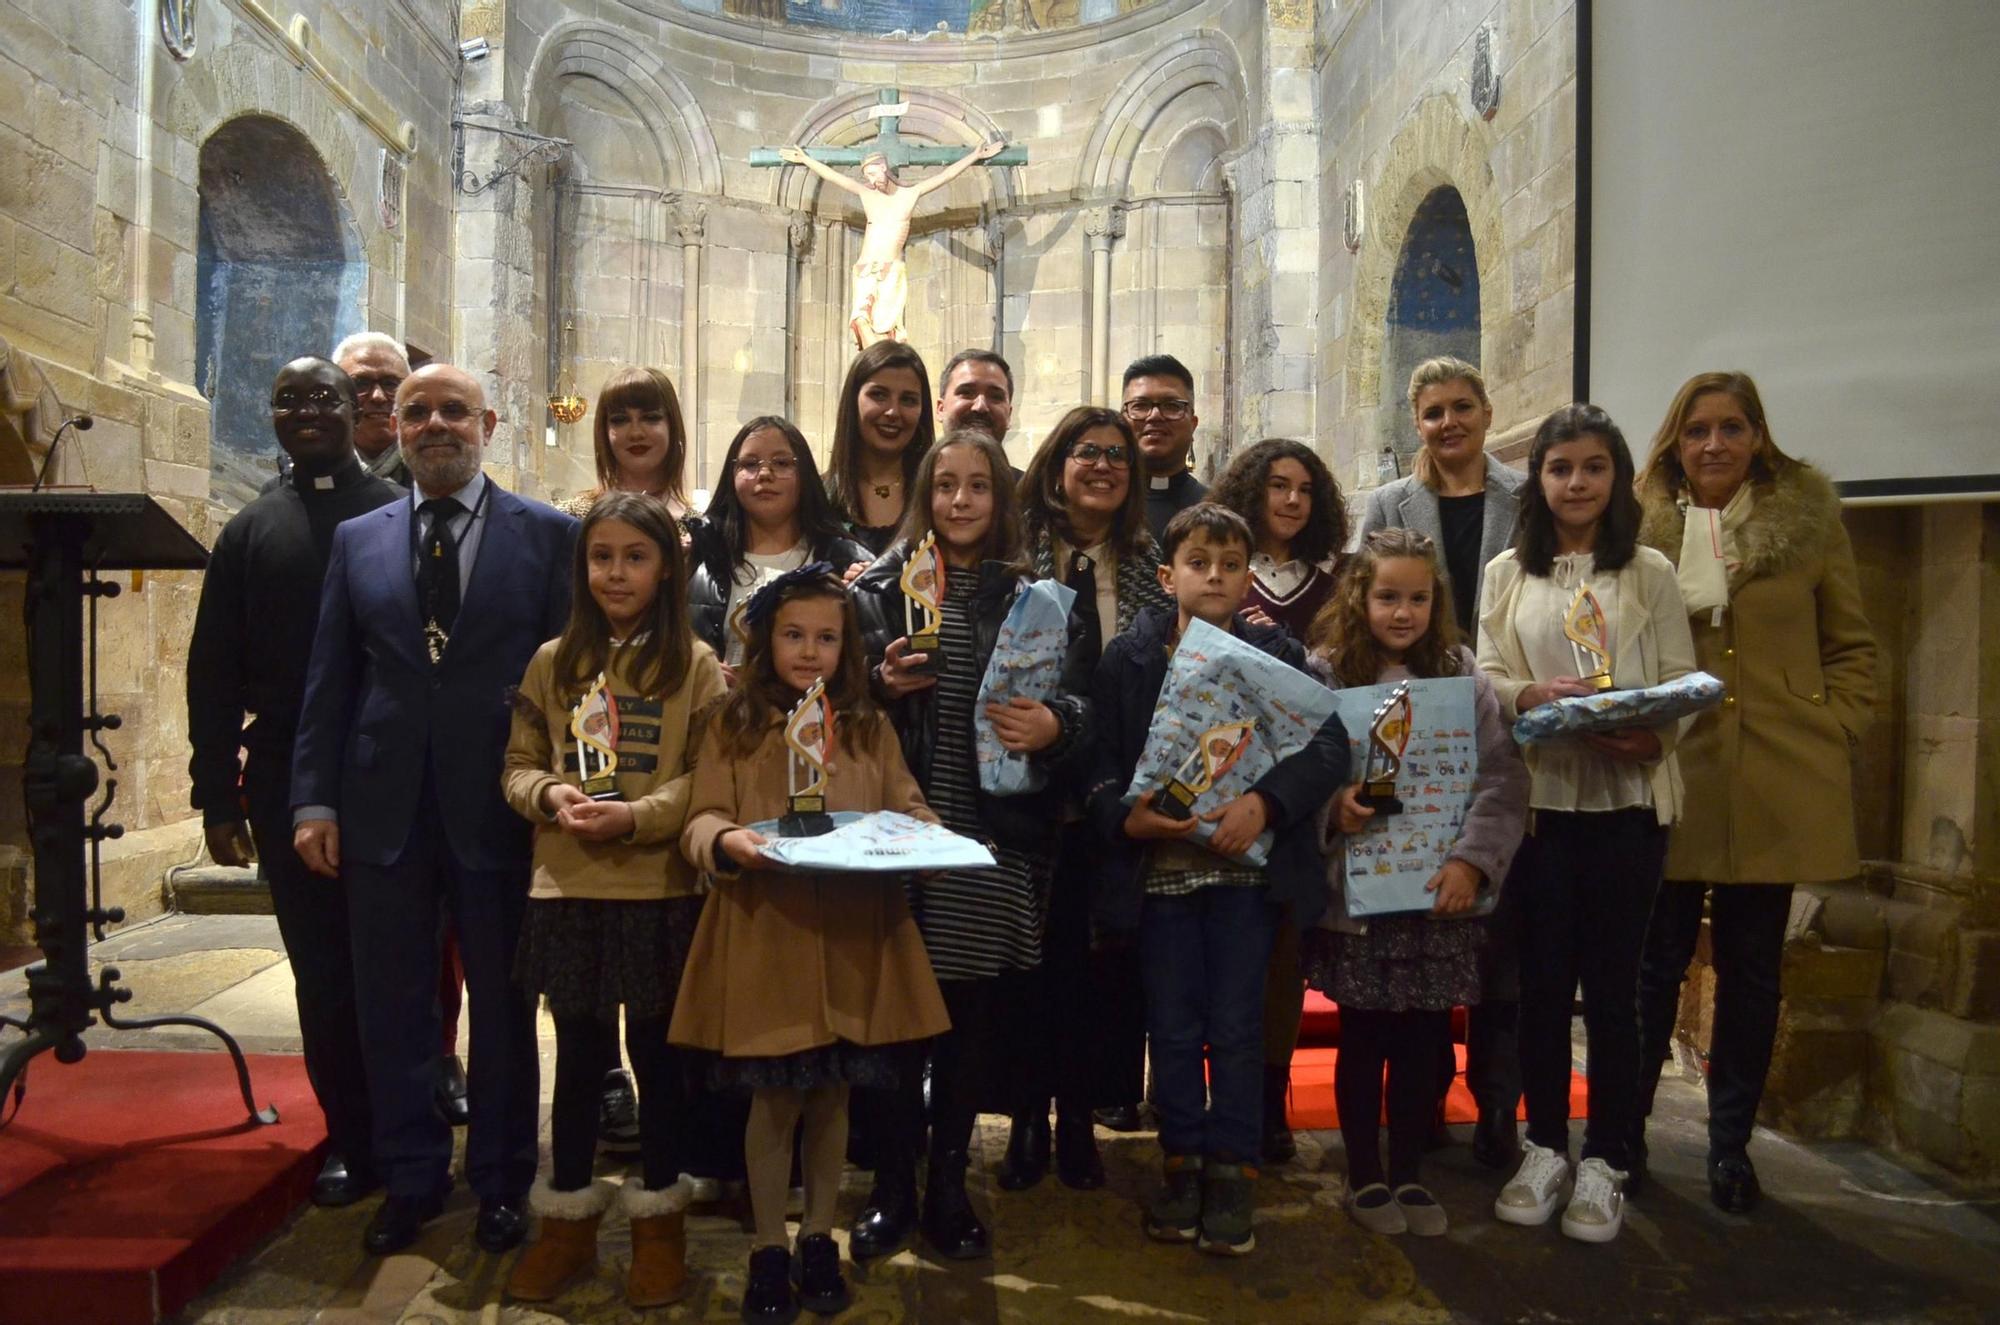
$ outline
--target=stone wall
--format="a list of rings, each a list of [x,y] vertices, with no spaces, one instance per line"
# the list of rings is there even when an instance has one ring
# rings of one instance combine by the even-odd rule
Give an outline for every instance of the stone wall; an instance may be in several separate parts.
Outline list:
[[[358,300],[371,324],[437,351],[449,348],[449,108],[455,59],[451,0],[363,0],[353,3],[240,0],[199,5],[191,57],[177,61],[134,4],[0,0],[0,337],[44,376],[66,412],[91,411],[96,427],[65,444],[53,480],[148,492],[205,542],[220,525],[210,502],[210,406],[197,387],[195,329],[200,145],[239,115],[266,115],[294,127],[310,141],[356,227],[368,272]],[[99,677],[103,706],[122,715],[123,729],[107,739],[119,763],[115,818],[129,831],[104,851],[107,898],[136,918],[159,911],[167,867],[198,855],[199,824],[188,817],[184,696],[186,643],[200,582],[194,574],[156,574],[101,607]],[[18,776],[26,697],[12,668],[0,719],[16,735],[0,743],[0,851],[25,849]],[[409,165],[395,226],[385,224],[380,185],[382,149]],[[26,874],[7,872],[0,917],[8,938],[24,935]],[[39,459],[49,428],[21,437],[0,429],[9,472]],[[19,621],[20,578],[0,580],[0,618]],[[339,329],[329,324],[302,352],[329,350]]]
[[[1464,200],[1475,245],[1481,309],[1481,364],[1494,398],[1496,435],[1531,422],[1571,397],[1575,228],[1574,12],[1565,0],[1505,0],[1419,6],[1366,0],[1354,6],[1323,7],[1316,58],[1323,130],[1319,141],[1318,437],[1342,486],[1374,487],[1382,439],[1405,424],[1383,414],[1403,410],[1401,385],[1382,380],[1391,282],[1418,206],[1439,186],[1455,187]],[[1489,27],[1501,94],[1490,120],[1470,100],[1477,31]],[[1362,223],[1352,252],[1344,223],[1358,185]]]

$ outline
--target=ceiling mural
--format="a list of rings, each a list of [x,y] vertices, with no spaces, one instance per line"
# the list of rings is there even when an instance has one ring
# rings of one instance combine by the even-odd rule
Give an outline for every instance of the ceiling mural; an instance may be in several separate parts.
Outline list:
[[[1104,21],[1150,4],[1155,0],[720,0],[719,11],[733,16],[883,37],[923,40],[974,33],[1031,32],[1068,28]],[[716,11],[716,0],[682,0],[689,8]]]

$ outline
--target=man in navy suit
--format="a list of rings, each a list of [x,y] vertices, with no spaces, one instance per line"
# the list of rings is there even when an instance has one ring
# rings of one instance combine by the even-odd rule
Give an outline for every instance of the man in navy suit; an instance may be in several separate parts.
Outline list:
[[[388,1193],[363,1237],[366,1250],[383,1255],[408,1246],[440,1211],[450,1184],[451,1131],[433,1105],[440,925],[447,907],[459,939],[471,1012],[470,1105],[464,1173],[481,1203],[475,1233],[479,1246],[498,1253],[518,1243],[525,1229],[524,1199],[537,1166],[538,1064],[533,1001],[511,977],[530,877],[530,828],[500,796],[512,694],[538,645],[561,632],[568,614],[575,520],[503,490],[480,473],[482,452],[498,421],[476,379],[455,367],[434,363],[409,376],[396,395],[400,445],[415,484],[410,497],[344,523],[335,531],[294,754],[292,796],[296,852],[311,870],[345,880],[374,1134],[374,1162]]]

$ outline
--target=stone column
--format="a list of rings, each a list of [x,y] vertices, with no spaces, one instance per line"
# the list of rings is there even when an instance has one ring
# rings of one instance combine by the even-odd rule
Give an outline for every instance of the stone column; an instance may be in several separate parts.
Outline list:
[[[995,352],[1005,355],[1004,345],[1006,332],[1005,305],[1006,290],[1005,279],[1005,219],[995,214],[987,218],[983,227],[992,275],[991,295],[993,303],[992,330],[992,346]]]
[[[786,417],[796,421],[798,417],[798,352],[802,343],[802,293],[805,263],[809,260],[813,244],[814,230],[812,217],[800,212],[789,219],[787,230],[789,260],[787,267],[785,321],[787,348],[785,359],[785,378],[784,405]]]
[[[1110,350],[1110,252],[1113,242],[1125,232],[1124,206],[1113,203],[1086,210],[1084,226],[1092,254],[1091,287],[1092,321],[1090,403],[1101,406],[1107,403]]]
[[[675,202],[670,221],[682,254],[681,361],[679,389],[684,413],[693,442],[693,470],[696,486],[712,489],[706,467],[706,433],[702,417],[699,364],[699,326],[703,244],[705,239],[706,208],[683,200]]]

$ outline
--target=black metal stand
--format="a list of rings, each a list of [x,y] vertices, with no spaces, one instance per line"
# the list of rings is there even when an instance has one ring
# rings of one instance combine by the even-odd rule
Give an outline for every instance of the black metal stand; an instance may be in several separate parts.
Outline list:
[[[89,928],[123,920],[122,909],[100,905],[94,859],[86,872],[85,847],[122,835],[122,826],[102,822],[117,787],[115,778],[105,782],[105,797],[86,823],[85,805],[100,783],[96,765],[83,751],[85,736],[118,727],[118,716],[96,712],[94,676],[87,708],[84,692],[84,605],[98,598],[116,596],[119,585],[96,580],[99,570],[200,569],[207,563],[203,547],[152,500],[140,494],[0,491],[0,567],[28,569],[24,614],[29,638],[30,738],[23,779],[34,859],[36,940],[45,959],[27,971],[31,1007],[26,1021],[0,1016],[0,1023],[26,1033],[0,1056],[0,1100],[34,1056],[51,1050],[59,1063],[76,1063],[87,1053],[82,1033],[98,1020],[118,1031],[180,1024],[209,1031],[219,1038],[232,1056],[243,1101],[254,1123],[276,1123],[277,1110],[255,1104],[246,1061],[237,1042],[219,1026],[193,1015],[120,1020],[111,1009],[133,995],[117,985],[119,970],[107,967],[93,987],[88,968]]]

